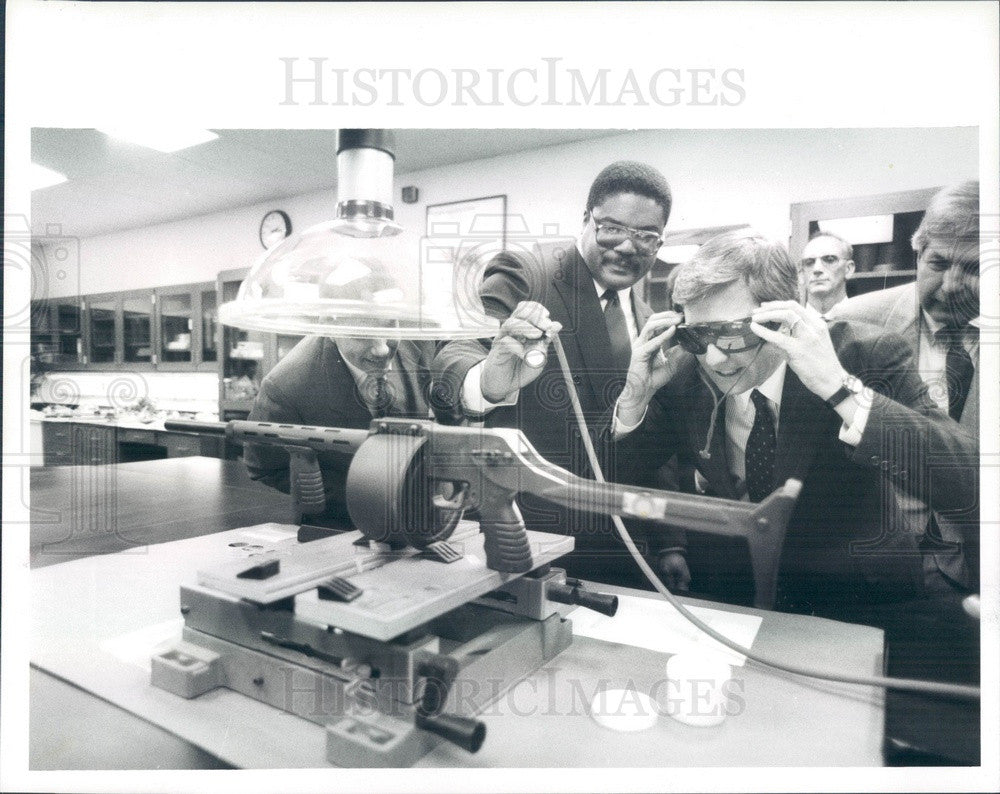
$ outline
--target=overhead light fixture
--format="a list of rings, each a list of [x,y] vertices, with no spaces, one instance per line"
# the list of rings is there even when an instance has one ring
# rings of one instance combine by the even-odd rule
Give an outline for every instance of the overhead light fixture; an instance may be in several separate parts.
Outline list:
[[[56,185],[61,183],[67,181],[67,177],[63,174],[32,162],[31,165],[31,189],[32,191]]]
[[[309,334],[333,337],[429,340],[490,338],[497,332],[499,321],[485,314],[478,292],[482,269],[475,257],[457,262],[432,260],[429,242],[417,232],[406,233],[393,217],[393,137],[390,130],[342,129],[337,134],[337,201],[335,218],[287,237],[269,251],[251,268],[235,299],[219,306],[219,320],[224,324],[268,333]],[[476,237],[472,242],[481,244],[484,238]]]
[[[216,139],[219,135],[208,130],[186,129],[163,127],[121,127],[117,128],[97,128],[102,132],[111,137],[156,150],[165,153],[171,153]]]

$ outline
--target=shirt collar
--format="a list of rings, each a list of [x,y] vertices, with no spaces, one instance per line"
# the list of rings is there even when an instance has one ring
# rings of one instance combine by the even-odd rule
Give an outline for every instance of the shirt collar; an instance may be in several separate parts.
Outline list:
[[[627,287],[616,291],[618,295],[620,304],[624,307],[629,305],[631,287]],[[600,285],[600,283],[593,279],[593,283],[599,299],[602,299],[607,289]]]
[[[932,340],[934,340],[937,334],[945,325],[934,318],[925,310],[921,307],[921,314],[925,325],[928,329]],[[981,330],[981,315],[969,321],[968,325]]]
[[[788,362],[782,361],[770,376],[761,384],[754,388],[760,392],[770,401],[780,408],[783,385]],[[752,388],[741,392],[732,394],[731,397],[742,410],[746,410],[750,400]]]

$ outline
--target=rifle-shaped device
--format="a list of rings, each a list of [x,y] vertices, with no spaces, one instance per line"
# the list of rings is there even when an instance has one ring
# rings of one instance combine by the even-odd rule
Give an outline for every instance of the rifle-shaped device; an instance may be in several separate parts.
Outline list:
[[[515,496],[527,492],[559,505],[592,514],[615,515],[688,530],[746,538],[754,573],[756,606],[769,609],[774,603],[779,559],[787,524],[802,484],[791,479],[759,504],[592,481],[575,475],[545,460],[519,430],[442,426],[426,420],[375,419],[368,431],[239,420],[222,423],[167,421],[166,429],[222,435],[235,442],[280,446],[290,453],[292,499],[304,514],[321,512],[326,505],[316,452],[354,453],[347,477],[347,507],[354,524],[366,538],[396,547],[412,546],[421,549],[448,540],[465,510],[476,509],[484,536],[487,568],[506,573],[525,573],[535,566]]]

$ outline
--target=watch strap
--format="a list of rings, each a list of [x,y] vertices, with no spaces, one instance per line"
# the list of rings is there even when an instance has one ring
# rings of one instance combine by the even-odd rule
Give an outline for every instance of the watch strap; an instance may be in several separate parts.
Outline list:
[[[841,386],[835,393],[825,400],[825,403],[829,406],[834,409],[842,402],[853,394],[855,393],[845,386]]]

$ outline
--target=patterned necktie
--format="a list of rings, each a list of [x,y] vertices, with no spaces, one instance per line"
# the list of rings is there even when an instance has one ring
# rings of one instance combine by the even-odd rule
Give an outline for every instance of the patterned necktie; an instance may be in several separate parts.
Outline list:
[[[612,355],[615,366],[620,372],[628,369],[631,356],[631,342],[623,309],[620,302],[618,292],[608,288],[600,297],[606,301],[604,312],[605,320],[611,343]]]
[[[384,373],[369,375],[365,380],[362,387],[362,393],[367,406],[375,418],[380,418],[390,415],[393,401],[392,389]]]
[[[937,332],[936,339],[947,346],[946,363],[946,377],[949,401],[949,415],[956,421],[960,419],[966,402],[974,373],[974,366],[970,355],[963,343],[964,334],[962,330],[945,328]]]
[[[776,449],[776,437],[774,415],[767,398],[756,389],[751,392],[750,398],[755,408],[755,417],[747,441],[745,453],[745,476],[748,495],[751,501],[759,502],[773,491],[774,472]]]

